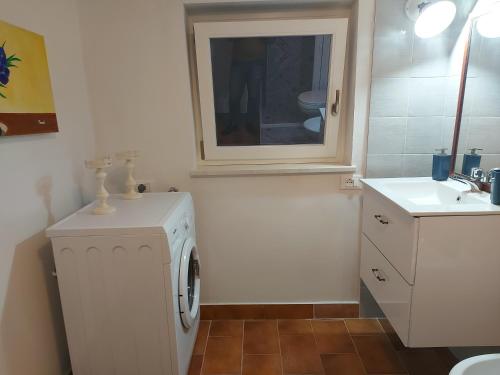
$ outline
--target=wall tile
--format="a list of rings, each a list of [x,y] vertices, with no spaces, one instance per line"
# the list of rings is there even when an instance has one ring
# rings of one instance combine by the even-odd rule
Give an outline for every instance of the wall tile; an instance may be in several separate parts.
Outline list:
[[[372,84],[371,101],[371,117],[402,117],[408,115],[409,85],[409,79],[403,78],[373,78]]]
[[[479,75],[482,69],[481,65],[481,53],[482,49],[483,39],[479,33],[478,33],[476,28],[473,28],[472,36],[471,40],[469,62],[467,76],[470,77],[475,77]]]
[[[500,154],[500,117],[472,117],[470,120],[469,133],[468,137],[467,148],[478,147],[483,149],[482,153],[487,154]]]
[[[401,177],[403,174],[403,161],[400,155],[368,155],[367,164],[367,177],[370,178],[393,177]]]
[[[373,77],[389,77],[393,78],[404,77],[408,77],[411,75],[412,49],[413,38],[410,36],[414,33],[408,33],[404,31],[399,33],[395,33],[391,36],[379,37],[375,37],[374,42],[374,50],[377,52],[373,54],[373,64],[372,73]]]
[[[497,72],[496,74],[490,73],[486,73],[474,79],[474,83],[471,87],[472,104],[471,115],[476,116],[483,116],[500,117],[500,74]]]
[[[469,65],[469,71],[468,75],[472,74],[475,76],[480,76],[486,74],[490,74],[497,73],[500,65],[500,38],[482,38],[475,29],[471,49],[472,47]]]
[[[445,94],[444,111],[444,116],[456,116],[458,104],[460,84],[461,82],[461,76],[455,76],[453,77],[448,77],[446,80]]]
[[[456,43],[456,36],[439,36],[434,38],[424,39],[416,37],[414,42],[413,51],[412,70],[411,77],[443,77],[452,74],[453,70],[451,65],[452,63],[451,57]],[[459,61],[459,66],[461,66],[461,61]]]
[[[405,148],[403,153],[417,154],[430,153],[434,153],[436,149],[442,147],[443,117],[413,117],[408,119]]]
[[[409,106],[408,110],[409,116],[440,116],[444,115],[444,103],[445,91],[447,80],[446,78],[411,78],[410,83]]]
[[[432,160],[433,158],[431,154],[425,155],[403,155],[403,177],[426,177],[432,175]]]
[[[401,154],[404,150],[406,127],[407,118],[403,117],[404,118],[370,118],[369,123],[368,154]]]
[[[455,126],[455,117],[445,117],[443,120],[442,142],[441,143],[443,147],[448,149],[448,152],[451,152],[454,134]],[[459,153],[463,153],[467,147],[468,135],[469,117],[463,117],[461,125],[459,141],[458,150]]]
[[[461,173],[462,168],[463,164],[463,158],[464,156],[462,152],[461,154],[457,154],[457,156],[455,170],[456,173]]]
[[[375,36],[389,36],[404,32],[413,34],[414,24],[405,14],[405,8],[406,0],[377,0],[376,3],[375,28]]]
[[[484,170],[488,171],[494,168],[500,168],[500,154],[495,154],[491,155],[483,155],[482,158],[481,162],[481,166]]]

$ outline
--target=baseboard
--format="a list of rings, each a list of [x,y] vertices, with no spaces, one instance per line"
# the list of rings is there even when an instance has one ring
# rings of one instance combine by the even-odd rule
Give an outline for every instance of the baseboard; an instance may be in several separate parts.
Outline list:
[[[285,319],[344,318],[359,318],[359,303],[322,303],[320,304],[209,304],[201,305],[201,320],[232,319]]]

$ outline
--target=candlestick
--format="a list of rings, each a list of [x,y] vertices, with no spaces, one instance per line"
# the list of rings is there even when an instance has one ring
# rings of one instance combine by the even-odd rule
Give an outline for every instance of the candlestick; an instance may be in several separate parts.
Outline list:
[[[115,211],[115,207],[110,206],[107,201],[109,194],[104,185],[107,174],[104,170],[112,165],[111,158],[105,156],[105,158],[93,160],[89,160],[85,161],[85,166],[89,169],[95,169],[96,173],[97,189],[96,196],[97,202],[97,206],[93,209],[93,213],[97,215],[101,215],[113,213]]]
[[[126,193],[121,196],[125,199],[138,199],[143,197],[143,195],[135,190],[136,186],[136,181],[133,176],[133,172],[135,167],[135,161],[139,156],[139,151],[126,151],[115,154],[115,157],[119,160],[125,160],[125,165],[128,171],[128,174],[126,182],[126,189],[127,187]]]

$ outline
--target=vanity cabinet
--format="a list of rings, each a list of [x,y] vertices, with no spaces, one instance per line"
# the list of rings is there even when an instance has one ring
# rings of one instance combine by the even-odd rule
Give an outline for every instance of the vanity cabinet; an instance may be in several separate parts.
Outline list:
[[[361,277],[364,282],[405,345],[411,347],[466,346],[500,346],[500,242],[497,235],[500,230],[500,215],[446,215],[416,216],[406,211],[371,187],[365,185],[363,199],[363,219],[361,245]]]

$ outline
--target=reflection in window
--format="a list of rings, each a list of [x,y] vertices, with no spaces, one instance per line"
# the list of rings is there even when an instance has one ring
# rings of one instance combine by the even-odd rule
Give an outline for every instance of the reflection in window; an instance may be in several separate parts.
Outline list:
[[[324,124],[328,85],[328,68],[330,64],[331,35],[326,35],[312,36],[262,37],[232,38],[212,38],[210,41],[218,146],[271,145],[319,144],[324,143]]]

